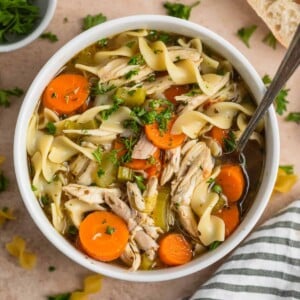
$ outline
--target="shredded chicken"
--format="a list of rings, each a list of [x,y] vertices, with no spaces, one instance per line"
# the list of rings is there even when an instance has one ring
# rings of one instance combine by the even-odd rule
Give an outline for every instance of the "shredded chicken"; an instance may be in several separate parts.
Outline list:
[[[121,258],[122,261],[130,267],[129,271],[137,271],[141,263],[141,255],[136,243],[134,240],[130,240],[127,244],[125,249],[120,258]]]
[[[161,175],[160,183],[162,186],[166,184],[171,179],[174,174],[178,172],[180,163],[180,156],[181,148],[180,146],[173,149],[166,150],[165,153],[165,165]]]
[[[132,156],[133,159],[147,159],[151,157],[154,154],[157,149],[157,147],[152,144],[147,138],[145,134],[142,134],[139,140],[133,149]]]
[[[183,102],[186,104],[184,105],[179,106],[178,112],[181,114],[182,114],[188,111],[192,111],[196,109],[201,105],[205,103],[205,102],[209,100],[209,96],[208,96],[204,94],[200,94],[200,95],[193,96],[183,95],[176,96],[175,99],[177,101]]]
[[[140,211],[144,211],[145,209],[145,204],[144,199],[138,186],[136,183],[133,183],[128,181],[127,184],[127,194],[131,207],[135,207],[136,209]]]

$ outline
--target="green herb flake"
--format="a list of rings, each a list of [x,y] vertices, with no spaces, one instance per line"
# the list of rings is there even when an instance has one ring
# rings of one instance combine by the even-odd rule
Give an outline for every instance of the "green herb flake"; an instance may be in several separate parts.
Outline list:
[[[250,48],[249,41],[252,35],[255,31],[257,28],[256,24],[251,26],[242,28],[237,31],[237,33],[238,37],[242,40],[247,47]]]
[[[286,117],[285,119],[286,121],[300,123],[300,112],[290,112]]]
[[[32,184],[31,187],[32,191],[37,191],[38,190],[37,187]]]
[[[9,97],[12,96],[20,97],[24,92],[23,90],[17,87],[13,88],[15,89],[6,90],[4,89],[0,89],[0,106],[7,107],[11,106],[10,105]]]
[[[86,30],[99,24],[104,23],[107,19],[107,17],[101,13],[100,13],[96,15],[87,15],[83,20],[83,30]]]
[[[6,190],[9,182],[7,178],[4,176],[3,171],[0,171],[0,192],[2,192]]]
[[[52,43],[57,42],[58,40],[58,39],[57,35],[56,35],[51,32],[44,32],[46,33],[41,34],[40,38],[42,39],[46,39],[50,41]]]
[[[98,147],[93,153],[92,151],[92,154],[95,159],[98,163],[99,164],[101,164],[103,152],[102,148]]]
[[[54,296],[50,296],[46,297],[49,299],[47,300],[70,300],[71,294],[72,293],[62,293],[64,294],[59,294]]]
[[[138,187],[141,191],[142,192],[144,192],[146,190],[145,181],[144,177],[141,175],[135,175],[133,176],[136,183]]]
[[[132,76],[134,76],[138,74],[139,73],[139,69],[135,69],[131,70],[124,75],[124,78],[127,79],[127,80],[132,78]]]
[[[78,230],[74,225],[70,225],[68,228],[67,233],[72,236],[77,236],[78,232]]]
[[[47,133],[51,135],[55,135],[56,131],[56,127],[53,122],[48,122],[46,125],[45,130],[46,128]]]
[[[128,63],[128,65],[144,65],[145,63],[145,61],[142,55],[140,53],[131,57]]]
[[[101,111],[100,114],[100,115],[103,120],[107,120],[111,115],[119,109],[120,105],[124,103],[124,100],[120,98],[114,97],[114,101],[112,107],[106,110]]]
[[[235,150],[236,148],[236,138],[233,132],[233,131],[230,130],[227,137],[223,139],[224,144],[225,152],[231,152]]]
[[[118,152],[115,148],[114,150],[112,150],[108,153],[108,157],[110,161],[113,165],[117,165],[118,163]]]
[[[272,80],[268,74],[265,74],[262,78],[263,83],[267,86],[272,82]]]
[[[121,138],[121,141],[127,151],[126,152],[120,159],[120,162],[123,163],[130,162],[132,159],[132,152],[135,144],[137,143],[138,139],[137,137],[132,136],[128,138]]]
[[[285,173],[289,175],[294,174],[294,166],[292,165],[280,165],[279,168],[283,170]]]
[[[32,4],[32,1],[18,0],[0,0],[0,43],[3,43],[7,41],[9,36],[24,36],[30,33],[34,28],[37,22],[40,17],[40,11],[38,6]]]
[[[106,228],[106,229],[105,233],[109,235],[111,235],[117,230],[113,227],[108,225]]]
[[[105,174],[105,171],[101,168],[100,167],[97,171],[97,175],[99,178]]]
[[[215,179],[213,178],[209,178],[207,181],[208,184],[211,184],[215,182]]]
[[[48,195],[45,195],[41,196],[40,200],[43,206],[48,206],[51,202],[51,201]]]
[[[65,23],[69,23],[67,22],[69,21],[67,17],[64,17],[63,21],[64,25]]]
[[[222,242],[218,241],[215,241],[209,245],[209,251],[211,251],[217,248]]]
[[[222,187],[220,185],[216,184],[214,184],[212,188],[212,191],[218,194],[221,194],[222,192]]]
[[[166,10],[168,15],[171,16],[179,18],[188,20],[189,19],[192,8],[197,7],[195,6],[199,5],[200,1],[196,1],[196,2],[190,5],[186,5],[179,3],[165,2],[163,5]]]
[[[126,47],[131,48],[135,45],[136,42],[133,40],[134,41],[130,41],[126,43]]]
[[[48,269],[49,272],[53,272],[57,269],[53,266],[49,266]]]
[[[277,41],[272,32],[270,31],[264,38],[262,41],[269,46],[275,50],[276,49]]]
[[[102,95],[107,93],[111,91],[117,87],[113,85],[106,85],[100,84],[96,83],[98,84],[93,85],[91,89],[91,95],[93,96]]]
[[[149,75],[146,79],[147,82],[154,82],[156,79],[156,77],[154,73],[153,73]]]
[[[102,48],[107,46],[108,44],[108,39],[106,38],[102,38],[104,39],[100,39],[97,43],[101,48],[102,46]]]
[[[139,123],[135,120],[131,119],[126,119],[128,120],[124,120],[122,124],[124,128],[129,129],[135,134],[137,135],[138,134],[141,132],[141,127]]]
[[[150,156],[147,161],[148,161],[149,164],[154,165],[156,164],[156,160],[155,157],[151,156]]]

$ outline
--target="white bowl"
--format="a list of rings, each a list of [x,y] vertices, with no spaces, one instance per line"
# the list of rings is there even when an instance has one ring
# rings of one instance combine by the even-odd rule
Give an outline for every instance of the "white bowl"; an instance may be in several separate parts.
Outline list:
[[[17,37],[11,41],[6,42],[0,45],[0,52],[9,52],[23,47],[29,44],[39,37],[44,31],[47,27],[51,20],[54,14],[57,2],[57,0],[38,0],[33,3],[40,8],[40,18],[37,22],[33,30],[28,35],[22,36]]]
[[[274,109],[270,108],[266,116],[266,155],[265,166],[262,181],[254,202],[244,219],[235,232],[214,251],[209,252],[184,265],[160,270],[130,272],[125,269],[115,265],[100,262],[88,257],[74,247],[54,229],[41,208],[32,191],[28,170],[26,150],[26,130],[38,100],[47,84],[64,64],[82,49],[101,39],[124,31],[143,28],[167,31],[193,37],[199,37],[207,45],[230,61],[248,85],[255,99],[259,102],[265,92],[265,88],[257,72],[242,54],[228,42],[213,32],[199,25],[183,20],[171,17],[155,15],[141,15],[112,20],[91,29],[81,34],[69,42],[52,57],[41,70],[29,88],[20,111],[15,131],[14,148],[14,162],[18,185],[25,204],[32,218],[39,228],[51,243],[67,256],[81,265],[95,272],[123,280],[145,282],[164,281],[188,275],[207,267],[223,257],[239,244],[253,228],[264,211],[274,186],[279,160],[279,140],[278,129]]]

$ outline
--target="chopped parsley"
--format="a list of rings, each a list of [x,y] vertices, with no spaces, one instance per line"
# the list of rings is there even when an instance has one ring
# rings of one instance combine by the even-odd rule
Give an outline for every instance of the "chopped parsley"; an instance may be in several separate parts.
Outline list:
[[[13,88],[15,89],[6,90],[4,89],[0,89],[0,106],[9,107],[10,105],[9,97],[12,96],[20,97],[24,92],[23,90],[17,87]]]
[[[252,35],[255,31],[257,28],[257,26],[256,25],[252,25],[252,26],[240,28],[237,32],[238,37],[242,40],[247,47],[250,48],[249,41]]]
[[[114,150],[112,150],[108,153],[108,157],[110,161],[113,165],[117,165],[118,163],[118,152],[115,148]]]
[[[275,50],[276,49],[277,41],[272,32],[270,31],[264,38],[262,41],[266,44],[268,45]]]
[[[38,190],[37,187],[32,184],[31,187],[32,191],[37,191]]]
[[[57,269],[53,266],[49,266],[48,269],[49,272],[53,272]]]
[[[230,130],[228,133],[227,137],[223,139],[225,151],[227,152],[231,152],[235,150],[236,148],[236,138],[233,132],[233,131]]]
[[[48,206],[51,202],[51,201],[48,195],[47,194],[42,196],[41,196],[40,200],[43,206]]]
[[[118,110],[120,106],[120,105],[124,103],[124,102],[125,101],[120,98],[114,97],[114,101],[112,107],[106,110],[101,111],[100,113],[101,117],[103,120],[107,120],[111,115],[112,114]]]
[[[285,119],[286,121],[300,123],[300,112],[290,112],[286,117]]]
[[[65,23],[69,23],[67,22],[69,21],[67,17],[64,17],[63,21],[64,25]]]
[[[139,138],[135,137],[132,136],[128,138],[122,138],[121,141],[125,147],[126,151],[127,150],[125,154],[120,158],[121,163],[125,163],[131,161],[132,159],[132,152],[135,144],[137,143],[138,139]]]
[[[141,191],[142,192],[146,190],[145,181],[144,177],[141,175],[134,175],[133,178],[134,176],[134,181],[135,181],[138,187]]]
[[[8,40],[9,35],[14,35],[19,36],[29,34],[33,29],[40,16],[40,11],[38,6],[31,4],[32,1],[24,0],[0,0],[0,43],[3,43]]]
[[[109,235],[111,235],[117,230],[113,227],[108,225],[106,228],[106,229],[105,233]]]
[[[100,47],[106,47],[108,43],[108,39],[106,38],[102,38],[104,39],[100,39],[97,43]]]
[[[83,20],[83,30],[86,30],[99,24],[104,23],[107,19],[107,17],[101,13],[100,13],[96,15],[87,15]]]
[[[127,79],[131,79],[133,75],[134,76],[137,75],[139,73],[139,69],[134,69],[132,70],[131,70],[124,75],[124,78]]]
[[[92,154],[95,159],[98,163],[99,164],[101,164],[102,158],[103,153],[102,148],[98,147],[93,153],[92,151]]]
[[[216,241],[212,242],[209,246],[209,251],[211,251],[217,248],[222,242],[218,241]]]
[[[99,178],[105,174],[105,171],[101,168],[100,167],[97,171],[97,175]]]
[[[290,102],[285,98],[287,98],[289,91],[289,89],[286,89],[284,88],[280,90],[275,99],[275,104],[274,102],[276,112],[280,115],[284,115],[283,114],[287,109],[287,104]],[[262,79],[267,88],[272,81],[272,80],[268,74],[264,75]]]
[[[188,20],[189,19],[192,8],[197,7],[195,6],[199,5],[200,1],[196,1],[196,2],[190,5],[186,5],[179,3],[165,2],[163,5],[166,10],[168,15],[171,16],[179,18]]]
[[[294,174],[294,166],[292,165],[280,165],[279,168],[283,170],[285,173],[289,175]]]
[[[57,35],[56,35],[51,32],[46,32],[42,34],[41,34],[40,38],[43,39],[47,39],[52,43],[57,42],[58,40],[58,39]]]
[[[145,61],[142,55],[140,53],[136,55],[135,55],[132,57],[131,58],[128,63],[128,65],[144,65],[145,63]]]
[[[67,233],[72,236],[77,236],[78,232],[78,230],[74,225],[70,225],[68,228]]]
[[[141,132],[141,127],[139,123],[135,120],[131,119],[126,119],[128,120],[124,120],[122,125],[123,125],[124,128],[129,129],[135,134],[137,135],[138,134]]]
[[[222,192],[222,187],[220,185],[216,184],[214,184],[212,188],[212,191],[218,194],[221,194]]]
[[[4,176],[3,171],[0,171],[0,192],[5,191],[7,188],[9,182],[7,178]]]
[[[56,127],[53,122],[49,122],[47,123],[45,128],[48,134],[55,135],[56,131]]]
[[[106,85],[100,84],[96,83],[98,84],[93,85],[91,89],[91,93],[93,96],[106,94],[107,93],[110,91],[111,91],[117,87],[113,85]]]
[[[132,41],[130,41],[126,43],[126,47],[130,48],[134,47],[132,46],[136,43],[133,39]]]
[[[156,80],[156,77],[154,73],[153,73],[149,75],[146,79],[147,82],[152,82]]]
[[[62,293],[64,294],[59,294],[54,296],[50,296],[46,297],[49,299],[47,300],[70,300],[71,294],[72,293]]]

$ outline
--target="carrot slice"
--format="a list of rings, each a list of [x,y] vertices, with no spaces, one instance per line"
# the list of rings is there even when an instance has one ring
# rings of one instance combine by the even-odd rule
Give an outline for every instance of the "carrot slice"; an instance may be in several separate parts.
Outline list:
[[[224,207],[221,211],[216,214],[216,216],[220,217],[224,222],[225,224],[225,237],[227,237],[232,234],[232,233],[237,227],[240,222],[240,216],[238,208],[236,204],[234,204],[228,207]]]
[[[174,85],[168,88],[168,89],[164,91],[164,94],[167,99],[174,104],[178,103],[177,102],[175,99],[175,97],[183,94],[188,92],[190,89],[188,85]]]
[[[145,132],[147,137],[153,144],[159,148],[164,150],[169,149],[175,148],[182,144],[184,141],[186,137],[186,135],[182,133],[182,134],[177,135],[171,134],[171,130],[176,118],[174,117],[168,122],[166,131],[161,131],[159,128],[157,123],[154,123],[145,125]]]
[[[98,211],[90,214],[81,222],[79,229],[79,235],[80,243],[85,252],[91,257],[101,261],[111,261],[118,258],[123,252],[128,241],[129,236],[129,232],[127,226],[123,220],[118,216],[110,212],[102,211]]]
[[[192,259],[192,252],[191,245],[187,241],[182,234],[176,233],[170,233],[165,236],[160,240],[158,253],[160,259],[164,264],[172,266],[184,264],[188,262]]]
[[[216,141],[217,141],[220,146],[224,149],[224,139],[228,138],[228,130],[226,130],[219,128],[215,126],[214,126],[209,133],[210,136]]]
[[[132,160],[124,165],[127,167],[136,170],[145,170],[153,166],[149,160],[147,159],[132,159]],[[153,157],[156,161],[159,160],[160,155],[160,151],[158,148],[155,153],[154,152]]]
[[[77,110],[84,105],[88,97],[89,91],[89,85],[88,81],[84,76],[77,74],[61,74],[52,80],[48,85],[45,90],[42,98],[44,106],[55,111],[59,114],[66,114],[68,115],[73,113]]]
[[[220,185],[222,188],[223,193],[226,195],[229,202],[234,202],[238,201],[241,197],[244,191],[245,187],[246,184],[244,175],[242,169],[239,165],[227,164],[221,166],[221,170],[219,174],[216,179],[216,183]]]

